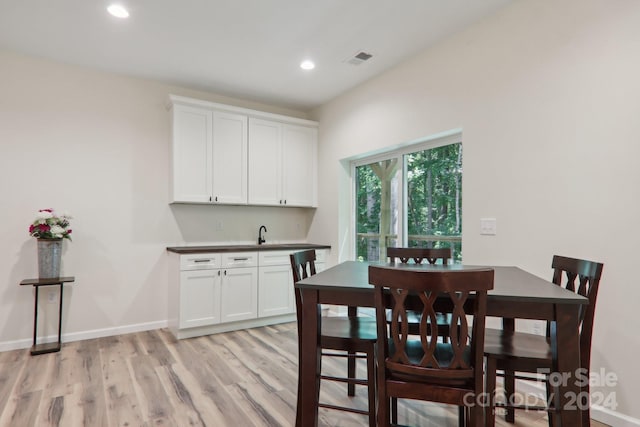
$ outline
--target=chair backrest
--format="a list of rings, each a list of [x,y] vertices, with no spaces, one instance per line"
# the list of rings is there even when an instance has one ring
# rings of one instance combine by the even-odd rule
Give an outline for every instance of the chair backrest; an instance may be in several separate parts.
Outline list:
[[[316,274],[315,264],[316,258],[316,251],[312,249],[294,253],[290,255],[290,259],[292,270],[294,283],[295,283],[303,279]]]
[[[315,250],[311,249],[290,254],[290,260],[294,284],[303,279],[316,274],[316,269],[315,264],[316,258],[316,254]],[[302,296],[299,289],[295,288],[294,290],[295,294],[297,319],[298,321],[298,326],[300,326],[301,317],[300,315],[302,307]]]
[[[494,271],[488,267],[466,270],[439,270],[397,269],[392,267],[371,265],[369,269],[369,281],[375,288],[375,301],[378,330],[378,342],[387,344],[378,346],[378,365],[385,379],[395,378],[409,382],[429,382],[465,385],[477,389],[483,385],[483,357],[487,291],[493,288]],[[450,312],[452,317],[447,344],[438,341],[436,312]],[[422,312],[419,329],[419,336],[410,337],[407,319],[407,311],[417,309]],[[386,309],[392,310],[391,324],[387,328]]]
[[[416,264],[420,264],[426,261],[430,264],[435,264],[440,260],[443,265],[447,265],[453,256],[451,248],[416,248],[394,247],[387,247],[387,256],[390,262],[395,262],[397,258],[402,263],[407,263],[412,259]]]
[[[553,273],[553,283],[586,297],[589,299],[589,304],[581,312],[580,346],[581,358],[581,366],[586,369],[590,369],[590,364],[591,344],[597,297],[603,267],[602,263],[554,255],[552,263]]]

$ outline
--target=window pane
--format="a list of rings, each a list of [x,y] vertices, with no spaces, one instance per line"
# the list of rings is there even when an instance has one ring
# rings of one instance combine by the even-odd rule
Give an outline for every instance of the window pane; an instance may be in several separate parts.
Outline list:
[[[356,259],[367,261],[376,261],[382,259],[386,256],[386,246],[397,246],[398,218],[398,162],[396,158],[361,166],[356,168]]]
[[[407,172],[407,224],[408,238],[407,247],[454,247],[454,260],[461,261],[462,187],[462,148],[461,143],[457,143],[426,150],[409,154],[405,156]]]

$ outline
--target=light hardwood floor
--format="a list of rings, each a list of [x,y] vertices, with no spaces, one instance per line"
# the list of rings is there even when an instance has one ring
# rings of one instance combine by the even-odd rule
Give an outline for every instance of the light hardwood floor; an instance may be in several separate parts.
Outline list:
[[[167,330],[157,330],[64,344],[61,352],[31,357],[27,349],[0,353],[0,426],[22,427],[33,426],[91,426],[208,426],[212,427],[293,426],[295,419],[297,376],[297,335],[295,323],[287,324],[176,341]],[[431,404],[404,402],[399,407],[400,421],[412,426],[433,427],[457,426],[457,408],[447,408]],[[320,409],[320,426],[367,426],[365,416]],[[365,391],[360,389],[355,398],[347,398],[345,386],[323,382],[322,400],[343,403],[348,400],[357,407],[366,408]],[[515,426],[547,426],[545,414],[517,412]],[[344,373],[345,360],[327,359],[322,366],[329,372]],[[512,426],[499,419],[498,426]],[[605,426],[594,421],[591,426]]]

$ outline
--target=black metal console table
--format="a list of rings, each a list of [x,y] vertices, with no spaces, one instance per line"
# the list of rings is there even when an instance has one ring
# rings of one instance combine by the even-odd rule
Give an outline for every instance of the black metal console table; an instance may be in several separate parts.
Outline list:
[[[20,282],[21,287],[22,286],[32,285],[35,289],[34,317],[33,338],[33,344],[31,348],[31,354],[34,355],[60,351],[61,347],[62,308],[63,300],[63,287],[64,283],[74,282],[76,277],[58,277],[60,278],[32,279],[26,279]],[[37,344],[37,320],[38,306],[39,288],[42,286],[54,286],[58,285],[60,290],[59,295],[59,306],[58,329],[58,338],[57,342]]]

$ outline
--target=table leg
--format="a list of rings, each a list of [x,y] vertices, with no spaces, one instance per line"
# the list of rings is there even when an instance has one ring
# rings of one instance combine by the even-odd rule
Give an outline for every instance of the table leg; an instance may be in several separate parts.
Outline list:
[[[33,337],[33,342],[32,346],[34,347],[36,346],[37,334],[37,318],[38,306],[39,290],[39,286],[34,286],[35,288],[35,293],[34,312],[34,316]]]
[[[62,317],[63,297],[63,283],[60,283],[59,300],[59,316],[58,321],[59,319],[58,332],[58,345],[61,346],[61,337]]]
[[[557,426],[566,427],[582,427],[582,414],[580,410],[580,388],[578,375],[580,366],[579,331],[579,305],[555,305],[555,315],[556,321],[552,322],[551,329],[552,343],[552,353],[554,360],[554,371],[562,375],[561,382],[559,377],[553,382],[561,384],[556,390],[554,398],[554,404],[560,411],[556,413]]]
[[[515,393],[515,371],[511,370],[504,370],[504,380],[503,385],[507,401],[511,401],[514,397]],[[511,318],[502,318],[503,328],[503,334],[513,334],[515,331],[515,319]],[[507,423],[515,424],[515,409],[509,406],[505,411],[505,419]]]
[[[301,397],[301,408],[297,412],[298,417],[301,419],[301,423],[296,422],[296,425],[300,425],[304,427],[317,427],[318,421],[319,377],[321,358],[321,350],[319,340],[320,316],[320,309],[318,303],[318,292],[310,289],[302,289],[302,331],[298,331],[301,336],[301,353],[299,356],[299,362],[302,367],[300,371],[301,379],[299,382]]]

